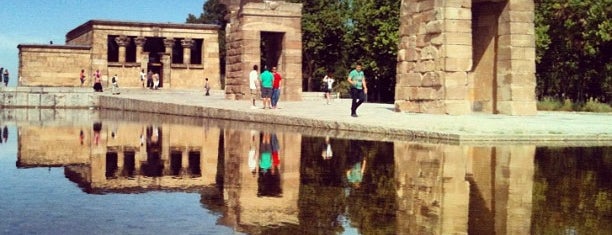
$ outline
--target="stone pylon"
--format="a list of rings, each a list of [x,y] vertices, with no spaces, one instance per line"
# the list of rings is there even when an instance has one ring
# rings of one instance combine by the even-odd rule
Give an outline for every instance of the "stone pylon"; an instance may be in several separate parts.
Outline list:
[[[302,92],[302,65],[301,16],[302,4],[290,3],[283,1],[249,1],[227,0],[220,2],[228,7],[230,22],[226,27],[226,42],[227,49],[225,91],[227,99],[248,99],[250,95],[248,76],[254,65],[258,65],[259,72],[266,68],[277,67],[277,71],[282,75],[283,79],[281,90],[281,100],[300,101]]]
[[[398,57],[395,102],[396,111],[447,114],[466,114],[478,112],[485,113],[517,115],[534,115],[536,111],[535,85],[535,70],[534,1],[530,0],[404,0],[401,5],[400,16],[400,39]]]

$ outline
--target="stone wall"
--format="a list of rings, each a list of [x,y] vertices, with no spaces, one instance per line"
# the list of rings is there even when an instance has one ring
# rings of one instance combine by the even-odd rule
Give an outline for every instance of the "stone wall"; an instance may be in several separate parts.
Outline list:
[[[98,99],[91,89],[42,87],[20,87],[12,88],[8,87],[1,89],[0,98],[0,107],[5,108],[83,108],[98,107]]]
[[[395,107],[396,111],[444,114],[467,114],[476,112],[495,113],[515,115],[534,115],[536,111],[535,90],[535,64],[534,7],[533,0],[450,0],[446,1],[426,0],[407,0],[402,2],[400,12],[400,39],[397,70]]]
[[[20,58],[19,75],[19,86],[48,86],[52,87],[69,86],[80,86],[79,76],[81,69],[85,69],[89,68],[90,58],[90,47],[86,46],[39,45],[18,45]]]
[[[227,28],[226,88],[226,98],[231,99],[246,99],[250,97],[248,76],[254,65],[257,65],[262,72],[265,65],[269,69],[275,65],[283,78],[283,84],[281,88],[281,100],[296,101],[301,100],[302,86],[302,63],[301,52],[302,48],[301,33],[301,14],[302,4],[289,3],[282,1],[267,1],[265,2],[251,2],[238,6],[230,5],[229,9],[235,9],[230,13],[231,21]],[[278,46],[280,51],[273,51],[281,54],[272,60],[277,64],[261,64],[262,59],[261,44],[265,33],[273,33],[283,38]],[[239,4],[236,2],[228,4]]]

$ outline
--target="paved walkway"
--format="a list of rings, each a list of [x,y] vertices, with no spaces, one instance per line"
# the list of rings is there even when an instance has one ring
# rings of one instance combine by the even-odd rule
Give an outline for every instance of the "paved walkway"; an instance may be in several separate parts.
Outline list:
[[[185,115],[181,113],[173,113],[174,108],[168,108],[167,103],[176,106],[195,106],[203,110],[206,117],[210,117],[255,122],[271,122],[298,126],[403,136],[448,140],[459,142],[498,143],[531,143],[540,144],[599,145],[612,146],[612,114],[564,112],[540,112],[535,116],[519,116],[480,114],[454,116],[395,112],[392,104],[364,103],[358,110],[359,117],[350,117],[350,99],[337,99],[327,106],[322,97],[318,98],[309,93],[304,93],[304,101],[295,102],[279,101],[279,109],[262,109],[261,101],[257,102],[258,109],[251,109],[250,102],[243,100],[226,100],[222,91],[213,91],[211,96],[204,96],[202,92],[174,90],[160,90],[132,89],[123,91],[120,95],[114,96],[105,92],[103,96],[144,102],[163,103],[167,113]]]

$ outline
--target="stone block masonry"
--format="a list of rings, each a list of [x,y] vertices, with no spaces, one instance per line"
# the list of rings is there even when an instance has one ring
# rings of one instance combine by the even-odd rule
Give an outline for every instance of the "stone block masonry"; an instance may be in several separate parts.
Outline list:
[[[399,112],[414,112],[440,114],[454,114],[485,113],[519,115],[536,115],[535,80],[535,56],[534,9],[533,0],[450,0],[446,1],[428,0],[407,0],[402,2],[400,13],[400,38],[397,69],[395,101],[395,110]]]

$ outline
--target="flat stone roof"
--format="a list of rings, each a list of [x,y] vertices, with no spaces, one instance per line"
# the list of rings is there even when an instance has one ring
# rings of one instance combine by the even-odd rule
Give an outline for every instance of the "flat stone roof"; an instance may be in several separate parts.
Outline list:
[[[174,23],[168,22],[164,23],[156,22],[148,22],[126,21],[108,20],[104,20],[92,19],[78,26],[70,31],[66,34],[66,38],[68,41],[81,35],[86,32],[91,31],[95,25],[118,26],[141,27],[157,27],[162,28],[200,30],[219,30],[221,26],[214,24],[204,24],[182,23]]]

